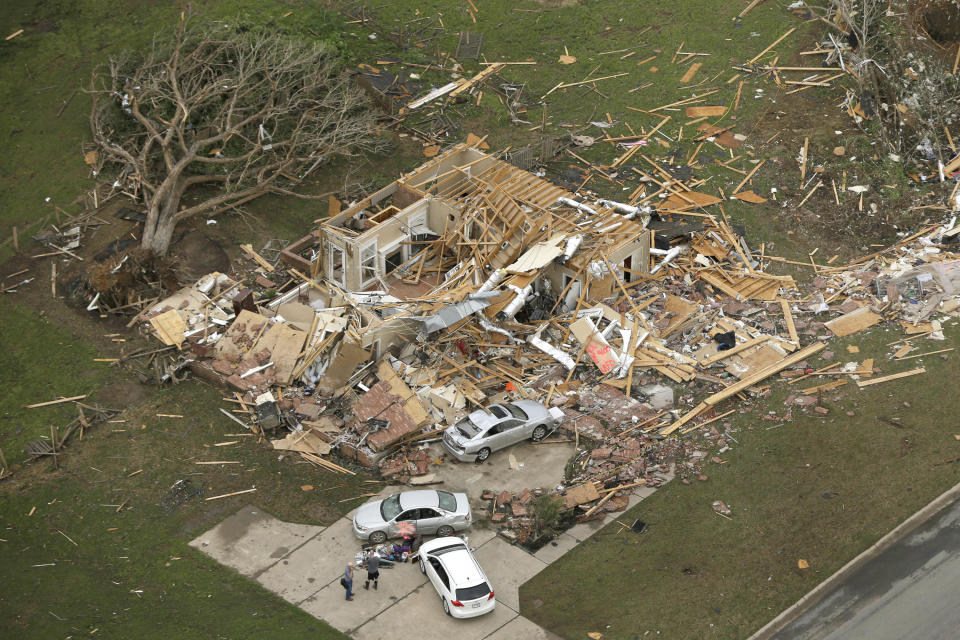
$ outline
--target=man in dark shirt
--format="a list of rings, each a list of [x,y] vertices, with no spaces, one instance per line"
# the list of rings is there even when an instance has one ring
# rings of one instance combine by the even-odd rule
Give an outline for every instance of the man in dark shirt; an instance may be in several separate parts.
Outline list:
[[[379,568],[379,557],[375,554],[371,554],[367,559],[367,576],[364,588],[368,590],[371,581],[373,581],[374,590],[378,590]]]

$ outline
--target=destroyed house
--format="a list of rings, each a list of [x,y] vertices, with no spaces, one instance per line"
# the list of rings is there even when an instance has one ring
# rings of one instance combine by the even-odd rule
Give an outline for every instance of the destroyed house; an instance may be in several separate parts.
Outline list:
[[[485,293],[483,313],[490,320],[508,321],[534,295],[545,291],[571,309],[579,299],[608,297],[615,287],[611,269],[626,283],[649,271],[652,234],[635,218],[638,209],[601,200],[604,206],[579,202],[573,193],[472,147],[460,144],[323,222],[319,230],[288,247],[281,256],[286,263],[312,273],[349,292],[378,292],[393,300],[426,300],[453,305]],[[448,313],[450,321],[466,316]]]

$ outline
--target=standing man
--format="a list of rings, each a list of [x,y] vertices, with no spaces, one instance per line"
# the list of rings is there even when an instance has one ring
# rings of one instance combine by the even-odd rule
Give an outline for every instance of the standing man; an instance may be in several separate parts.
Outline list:
[[[346,601],[352,601],[353,599],[352,588],[353,584],[354,566],[352,562],[351,562],[346,565],[342,582],[346,592]]]
[[[369,590],[370,581],[373,581],[373,586],[374,590],[378,590],[379,568],[379,557],[374,553],[368,557],[366,562],[367,570],[367,577],[364,586],[365,589]]]

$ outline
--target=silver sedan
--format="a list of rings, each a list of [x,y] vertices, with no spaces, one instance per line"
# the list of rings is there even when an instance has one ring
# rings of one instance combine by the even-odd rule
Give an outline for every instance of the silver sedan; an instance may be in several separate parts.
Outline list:
[[[366,503],[357,510],[353,518],[353,530],[356,537],[378,545],[388,538],[409,534],[436,534],[440,536],[451,536],[454,532],[467,529],[471,523],[472,514],[466,494],[432,490],[416,490],[394,494],[387,498]]]
[[[470,413],[467,417],[445,430],[442,440],[445,449],[458,460],[484,462],[492,452],[528,439],[538,441],[544,438],[557,423],[559,410],[550,411],[540,403],[528,399],[509,403],[492,404],[486,411],[478,410]]]

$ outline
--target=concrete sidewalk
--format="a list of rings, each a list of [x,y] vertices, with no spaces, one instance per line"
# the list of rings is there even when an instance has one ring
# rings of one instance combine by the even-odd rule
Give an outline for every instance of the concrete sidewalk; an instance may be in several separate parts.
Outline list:
[[[346,602],[339,581],[346,563],[353,559],[361,544],[352,534],[351,513],[326,527],[285,523],[249,505],[191,542],[191,546],[245,575],[321,620],[359,640],[399,640],[414,637],[424,640],[511,640],[522,637],[526,640],[551,640],[557,637],[519,614],[519,586],[604,526],[604,521],[576,525],[551,544],[532,554],[506,541],[491,530],[476,528],[468,532],[469,542],[496,592],[497,606],[491,614],[463,621],[444,615],[438,595],[414,563],[382,569],[379,590],[363,590],[365,571],[357,570],[354,580],[355,601]],[[655,490],[640,486],[629,495],[631,507]],[[383,497],[401,489],[388,487],[382,493]]]

